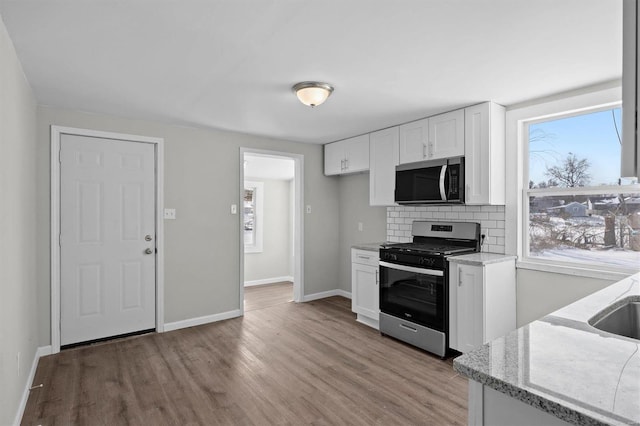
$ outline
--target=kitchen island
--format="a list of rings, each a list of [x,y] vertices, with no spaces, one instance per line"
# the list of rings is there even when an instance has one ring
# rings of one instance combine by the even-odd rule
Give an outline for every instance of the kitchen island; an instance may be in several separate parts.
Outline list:
[[[584,298],[455,359],[454,369],[469,379],[469,425],[568,425],[640,425],[640,340],[602,331],[590,325],[589,320],[602,317],[626,301],[640,302],[640,272]]]

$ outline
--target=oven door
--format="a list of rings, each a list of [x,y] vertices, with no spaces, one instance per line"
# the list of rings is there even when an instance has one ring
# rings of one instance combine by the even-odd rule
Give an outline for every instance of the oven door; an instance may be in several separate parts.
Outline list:
[[[380,311],[430,328],[439,331],[446,333],[446,310],[447,302],[445,274],[443,270],[438,270],[402,265],[386,262],[380,262]]]

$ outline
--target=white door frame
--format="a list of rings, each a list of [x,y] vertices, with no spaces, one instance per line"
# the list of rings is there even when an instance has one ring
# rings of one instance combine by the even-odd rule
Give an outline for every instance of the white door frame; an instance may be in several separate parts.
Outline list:
[[[156,191],[155,195],[156,205],[156,244],[157,248],[156,261],[156,302],[155,311],[157,332],[164,332],[164,226],[162,210],[164,203],[163,199],[164,165],[164,138],[159,138],[100,131],[51,125],[51,208],[50,212],[51,224],[50,244],[51,258],[50,270],[51,274],[51,339],[52,353],[60,352],[60,261],[60,199],[61,195],[60,186],[60,159],[59,155],[62,135],[73,135],[118,140],[116,141],[153,143],[155,150],[155,171]]]
[[[244,315],[244,237],[243,214],[244,180],[244,154],[254,154],[268,156],[286,157],[294,160],[294,168],[295,172],[294,181],[294,246],[293,250],[294,254],[294,282],[293,287],[294,293],[293,298],[294,302],[302,302],[304,295],[304,215],[304,156],[299,154],[250,148],[241,147],[239,159],[240,181],[238,195],[238,204],[240,252],[240,266],[239,297],[240,315]]]

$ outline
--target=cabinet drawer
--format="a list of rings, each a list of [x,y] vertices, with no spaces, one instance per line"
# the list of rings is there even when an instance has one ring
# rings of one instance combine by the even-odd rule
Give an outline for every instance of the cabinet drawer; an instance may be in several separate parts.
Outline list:
[[[352,263],[364,264],[365,265],[378,266],[379,260],[379,253],[375,251],[352,249]]]

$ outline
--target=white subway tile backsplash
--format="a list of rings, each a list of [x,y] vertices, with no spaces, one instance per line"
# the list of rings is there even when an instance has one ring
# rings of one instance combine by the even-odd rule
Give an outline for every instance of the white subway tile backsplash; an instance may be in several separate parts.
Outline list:
[[[450,206],[399,206],[387,208],[387,240],[391,242],[411,242],[411,225],[414,220],[461,221],[480,223],[482,231],[487,233],[482,248],[482,252],[504,253],[505,239],[505,220],[504,206],[480,206],[452,205]]]

